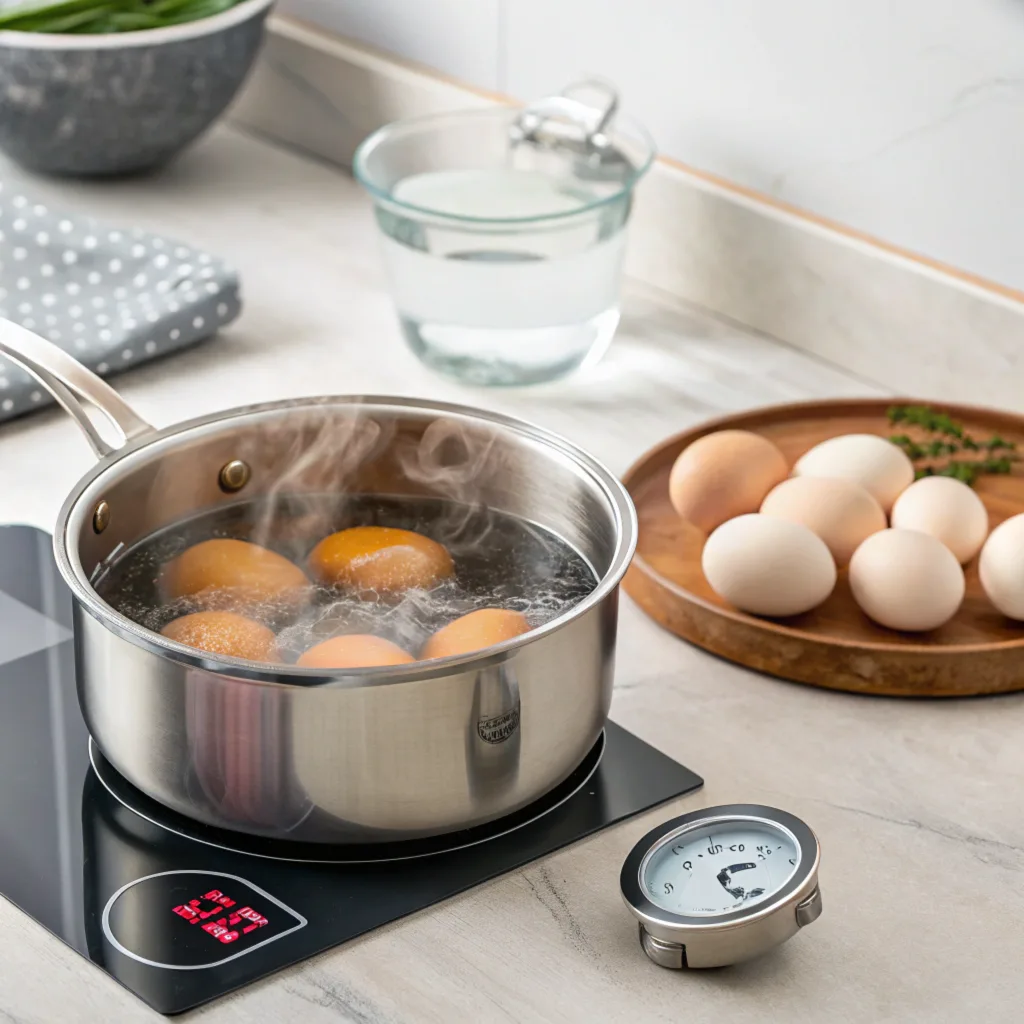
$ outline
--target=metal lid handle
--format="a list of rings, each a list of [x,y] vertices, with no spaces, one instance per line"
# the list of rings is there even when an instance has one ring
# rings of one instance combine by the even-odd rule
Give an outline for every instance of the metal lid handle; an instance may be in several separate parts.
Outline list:
[[[153,427],[137,415],[111,387],[60,348],[36,334],[8,320],[0,319],[0,353],[34,377],[74,419],[99,457],[103,457],[115,451],[129,440],[154,431]],[[111,445],[101,436],[85,410],[89,407],[95,408],[116,430],[121,438],[119,445]]]
[[[607,129],[618,111],[619,97],[613,86],[599,79],[589,79],[574,83],[556,95],[546,97],[532,103],[524,109],[510,131],[513,143],[546,141],[568,145],[575,145],[585,150],[602,150],[608,147]],[[602,94],[603,105],[597,106],[573,96],[586,91]]]

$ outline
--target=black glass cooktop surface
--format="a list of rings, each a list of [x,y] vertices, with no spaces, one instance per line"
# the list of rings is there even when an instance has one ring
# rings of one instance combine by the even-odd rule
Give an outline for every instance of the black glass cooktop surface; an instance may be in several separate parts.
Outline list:
[[[76,696],[70,596],[53,565],[50,536],[27,527],[0,527],[0,893],[157,1010],[168,1015],[185,1011],[273,972],[521,866],[639,812],[699,787],[702,779],[613,723],[580,768],[553,794],[510,819],[440,839],[353,849],[259,840],[198,825],[159,806],[118,776],[89,741]]]

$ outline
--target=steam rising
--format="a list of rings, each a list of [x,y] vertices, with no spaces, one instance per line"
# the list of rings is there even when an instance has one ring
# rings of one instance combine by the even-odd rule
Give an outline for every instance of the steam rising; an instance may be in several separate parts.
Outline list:
[[[502,607],[522,612],[534,627],[546,622],[576,603],[596,585],[593,572],[580,555],[545,530],[487,506],[484,496],[500,505],[502,492],[517,485],[510,459],[492,432],[454,417],[436,419],[421,432],[398,421],[379,422],[371,416],[318,409],[315,424],[269,424],[261,436],[236,455],[256,466],[285,467],[259,499],[196,517],[164,531],[134,549],[116,565],[101,587],[104,597],[127,616],[155,631],[171,619],[197,609],[186,601],[169,605],[160,603],[155,585],[160,565],[190,545],[213,536],[243,538],[280,552],[302,566],[314,544],[329,534],[352,525],[396,526],[422,533],[445,545],[455,559],[457,576],[428,591],[412,590],[398,600],[318,588],[313,603],[297,618],[285,618],[271,605],[246,612],[275,628],[284,660],[290,662],[312,645],[341,633],[367,633],[385,637],[415,655],[431,634],[455,618],[479,608]]]
[[[326,410],[315,426],[297,430],[293,428],[273,430],[262,442],[272,446],[276,464],[285,467],[267,490],[251,539],[255,543],[272,548],[280,544],[282,525],[286,520],[288,533],[306,537],[322,537],[332,532],[333,524],[342,517],[349,498],[350,487],[360,468],[387,445],[395,429],[391,426],[386,429],[377,420],[362,415]],[[264,461],[265,454],[256,452],[254,462]]]

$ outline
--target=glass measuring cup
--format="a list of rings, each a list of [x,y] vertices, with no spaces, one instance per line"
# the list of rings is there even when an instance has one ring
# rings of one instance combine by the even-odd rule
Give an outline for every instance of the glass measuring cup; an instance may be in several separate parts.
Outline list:
[[[643,127],[617,116],[617,96],[605,85],[587,82],[523,109],[502,107],[402,120],[378,130],[361,145],[354,159],[355,176],[373,197],[387,274],[407,343],[426,365],[472,384],[519,385],[556,379],[601,358],[617,327],[626,235],[633,190],[653,159],[654,145]]]

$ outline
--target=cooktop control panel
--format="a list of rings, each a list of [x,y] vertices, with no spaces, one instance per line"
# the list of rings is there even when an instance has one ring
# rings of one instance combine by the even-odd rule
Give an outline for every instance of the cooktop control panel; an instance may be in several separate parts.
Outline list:
[[[102,924],[105,938],[120,951],[140,963],[173,970],[200,970],[220,966],[307,926],[307,919],[268,892],[238,875],[194,870],[177,870],[153,874],[128,883],[112,895],[104,908]]]

